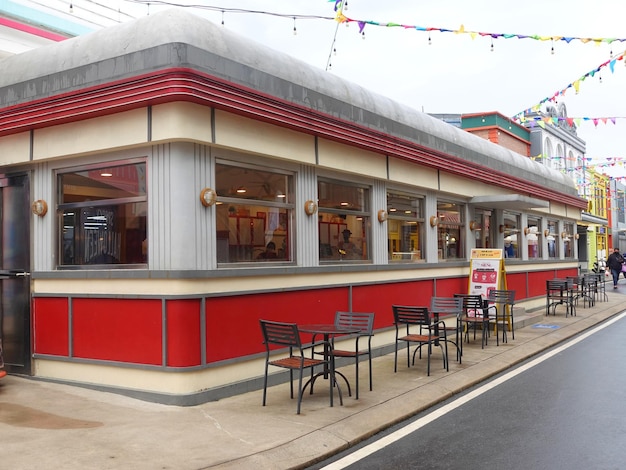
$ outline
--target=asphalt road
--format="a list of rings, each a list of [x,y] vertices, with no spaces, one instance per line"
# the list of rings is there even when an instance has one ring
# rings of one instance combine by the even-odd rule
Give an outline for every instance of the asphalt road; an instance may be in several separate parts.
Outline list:
[[[489,383],[477,387],[468,395],[458,397],[359,446],[364,449],[369,445],[383,447],[364,458],[347,465],[341,460],[346,454],[315,467],[330,470],[347,469],[483,469],[488,468],[525,469],[626,469],[626,454],[622,451],[626,437],[626,376],[623,364],[626,357],[626,319],[620,314],[618,321],[605,323],[601,328],[583,339],[578,338],[547,353],[547,359],[539,363],[542,356],[529,362]],[[395,442],[388,444],[377,439],[389,439],[407,425],[418,429]]]

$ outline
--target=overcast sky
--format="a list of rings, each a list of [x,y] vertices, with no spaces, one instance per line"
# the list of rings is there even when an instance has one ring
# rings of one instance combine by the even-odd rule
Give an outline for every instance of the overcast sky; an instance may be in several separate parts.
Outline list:
[[[334,17],[334,1],[318,0],[249,0],[181,1],[172,0],[171,5],[195,4],[227,9],[234,8],[285,14],[289,19],[266,14],[218,12],[199,8],[186,8],[191,12],[204,16],[228,29],[325,69],[330,55],[332,66],[329,72],[427,113],[468,113],[497,111],[507,116],[512,116],[552,96],[611,58],[626,52],[626,42],[591,43],[509,38],[494,39],[491,51],[492,38],[434,31],[430,33],[407,28],[366,25],[362,39],[358,24],[338,25],[335,20],[312,19],[296,19],[297,34],[293,35],[294,21],[292,16],[311,15]],[[499,34],[603,38],[626,38],[626,0],[538,0],[512,1],[460,0],[349,0],[344,14],[351,19],[442,29],[473,31]],[[587,144],[587,156],[605,162],[608,157],[618,160],[619,175],[626,175],[626,152],[622,147],[623,136],[626,132],[626,64],[620,59],[612,72],[608,66],[581,83],[578,95],[572,87],[558,100],[566,104],[569,118],[617,118],[615,122],[582,122],[577,133]],[[150,6],[127,0],[118,0],[121,8],[139,16],[169,8],[150,1]]]

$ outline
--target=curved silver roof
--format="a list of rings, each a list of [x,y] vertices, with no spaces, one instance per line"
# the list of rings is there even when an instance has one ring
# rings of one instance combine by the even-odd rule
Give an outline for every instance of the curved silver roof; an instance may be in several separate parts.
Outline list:
[[[328,114],[413,141],[423,146],[538,183],[557,191],[572,195],[577,194],[574,183],[569,177],[532,160],[360,86],[224,29],[205,19],[180,9],[173,9],[0,60],[3,72],[0,76],[0,106],[8,106],[164,68],[186,66]]]

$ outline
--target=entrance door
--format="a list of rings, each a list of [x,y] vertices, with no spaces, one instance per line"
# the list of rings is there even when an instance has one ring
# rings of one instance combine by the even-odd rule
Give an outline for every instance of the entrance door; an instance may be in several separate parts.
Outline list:
[[[9,372],[31,375],[30,309],[30,223],[30,196],[28,175],[0,176],[0,322],[0,330],[2,338],[5,369]]]

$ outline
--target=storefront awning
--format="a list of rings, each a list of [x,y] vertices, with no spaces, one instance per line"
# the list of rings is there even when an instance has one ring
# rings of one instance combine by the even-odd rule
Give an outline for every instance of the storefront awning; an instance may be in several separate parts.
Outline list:
[[[514,210],[524,210],[536,208],[549,208],[549,202],[547,201],[522,195],[513,194],[514,195],[475,196],[468,202],[473,205],[480,205],[488,208]]]
[[[609,225],[607,219],[584,212],[582,212],[581,217],[582,222],[586,222],[599,225],[605,226]]]

